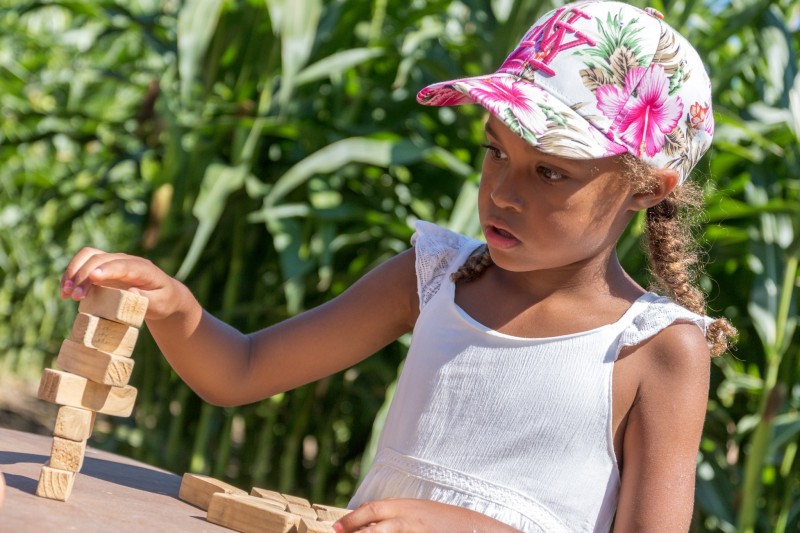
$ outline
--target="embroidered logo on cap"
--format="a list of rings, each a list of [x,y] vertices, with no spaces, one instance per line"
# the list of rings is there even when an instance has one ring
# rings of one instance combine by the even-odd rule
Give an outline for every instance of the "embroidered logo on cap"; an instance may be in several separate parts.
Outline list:
[[[556,10],[551,17],[542,24],[534,27],[525,35],[517,48],[506,60],[499,70],[501,72],[511,72],[532,81],[533,74],[536,70],[540,70],[550,76],[555,75],[555,71],[548,66],[560,52],[582,45],[595,46],[595,41],[572,25],[581,18],[591,20],[591,16],[580,9],[575,7],[563,7]],[[569,35],[575,38],[565,43],[564,39]]]

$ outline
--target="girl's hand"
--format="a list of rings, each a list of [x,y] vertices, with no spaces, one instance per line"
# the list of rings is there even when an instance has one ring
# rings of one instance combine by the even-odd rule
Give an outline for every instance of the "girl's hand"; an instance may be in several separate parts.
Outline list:
[[[61,279],[61,297],[80,301],[86,294],[91,284],[96,284],[129,290],[148,298],[149,302],[146,319],[155,320],[166,318],[180,309],[186,292],[182,284],[162,271],[150,261],[140,257],[116,253],[107,253],[101,250],[87,247],[80,250],[69,263]]]
[[[441,532],[445,531],[453,533],[506,532],[515,532],[516,530],[485,515],[463,508],[427,500],[409,499],[384,499],[364,504],[335,523],[333,528],[339,533],[348,533],[358,531],[362,533],[412,533]]]

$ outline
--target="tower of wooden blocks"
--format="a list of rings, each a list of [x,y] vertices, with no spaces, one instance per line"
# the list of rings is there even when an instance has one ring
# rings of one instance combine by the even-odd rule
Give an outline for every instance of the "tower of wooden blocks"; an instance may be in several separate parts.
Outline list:
[[[69,338],[64,339],[55,364],[60,370],[44,369],[38,392],[39,398],[60,405],[56,419],[50,459],[42,468],[36,492],[38,496],[57,500],[66,501],[71,493],[73,482],[83,463],[87,440],[91,436],[96,413],[126,417],[131,415],[137,393],[136,389],[128,384],[133,367],[132,353],[146,312],[148,300],[144,297],[124,290],[93,285],[81,302]]]

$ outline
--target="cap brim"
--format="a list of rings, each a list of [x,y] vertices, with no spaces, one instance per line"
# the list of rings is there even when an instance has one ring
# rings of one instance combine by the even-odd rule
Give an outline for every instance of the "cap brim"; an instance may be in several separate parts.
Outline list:
[[[466,78],[436,83],[423,88],[417,95],[418,103],[429,106],[453,106],[469,104],[479,104],[504,123],[509,129],[531,145],[549,154],[572,159],[591,159],[611,156],[628,152],[627,148],[610,140],[585,118],[544,89],[527,80],[511,74],[497,73],[490,75]]]

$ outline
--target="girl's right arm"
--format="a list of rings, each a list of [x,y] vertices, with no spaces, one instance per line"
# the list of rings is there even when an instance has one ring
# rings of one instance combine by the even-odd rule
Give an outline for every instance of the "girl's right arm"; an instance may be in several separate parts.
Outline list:
[[[354,365],[412,329],[418,313],[414,250],[410,249],[387,261],[366,275],[340,296],[318,307],[275,325],[247,335],[215,318],[203,309],[186,286],[165,273],[148,260],[123,254],[111,254],[85,247],[72,259],[62,278],[61,289],[63,298],[83,299],[91,283],[127,289],[146,296],[149,302],[146,320],[149,330],[170,364],[182,379],[200,396],[211,403],[228,406],[250,403],[321,378]]]

